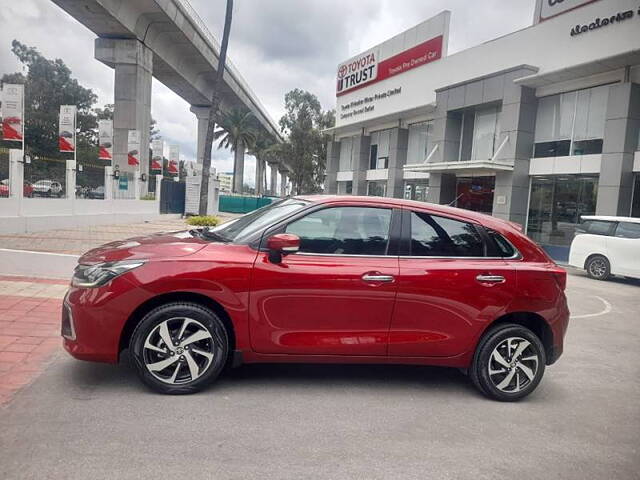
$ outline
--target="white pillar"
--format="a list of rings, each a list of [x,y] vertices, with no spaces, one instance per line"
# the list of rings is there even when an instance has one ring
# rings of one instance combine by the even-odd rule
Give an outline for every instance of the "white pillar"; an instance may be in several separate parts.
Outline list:
[[[197,121],[197,163],[201,165],[203,162],[206,135],[208,126],[210,107],[202,106],[191,106],[190,111],[196,115]]]
[[[24,173],[23,150],[11,149],[9,159],[9,191],[10,197],[22,199],[24,192],[23,188],[24,180],[23,182]]]
[[[264,166],[264,161],[260,160],[256,157],[256,166],[255,187],[255,191],[256,195],[263,195],[263,179],[265,167]]]
[[[163,177],[163,175],[155,175],[156,182],[155,191],[155,201],[159,204],[161,197],[161,185]]]
[[[280,195],[281,197],[285,197],[287,194],[287,185],[288,181],[287,172],[285,171],[280,171],[281,176]]]
[[[113,166],[118,166],[121,172],[128,172],[133,174],[134,182],[140,172],[145,173],[149,172],[149,139],[151,116],[151,94],[153,55],[152,51],[141,42],[135,39],[96,38],[95,43],[95,58],[115,69],[114,94],[114,115],[113,126],[114,130],[113,161]],[[129,166],[127,160],[128,130],[138,130],[140,134],[139,166]],[[140,194],[136,193],[136,198],[140,198]]]
[[[113,167],[106,165],[104,173],[104,200],[112,200],[114,195],[113,194],[114,181],[113,180]]]
[[[270,168],[270,186],[269,191],[270,189],[270,195],[275,196],[273,197],[277,196],[277,182],[278,168],[278,164],[276,163],[271,163],[269,164]]]
[[[244,144],[241,140],[238,145],[237,149],[234,153],[234,168],[233,189],[234,193],[242,194],[243,192],[244,163],[244,158],[245,148]]]
[[[76,181],[76,160],[66,160],[65,184],[65,197],[71,199],[75,199]]]

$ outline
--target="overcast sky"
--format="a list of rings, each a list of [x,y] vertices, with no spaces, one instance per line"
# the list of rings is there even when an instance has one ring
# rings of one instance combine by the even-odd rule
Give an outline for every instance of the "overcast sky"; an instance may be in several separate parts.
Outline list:
[[[336,66],[339,62],[391,37],[446,9],[452,11],[449,41],[449,54],[459,51],[530,25],[536,0],[236,0],[228,54],[276,122],[283,113],[283,94],[294,88],[303,88],[317,95],[325,109],[335,108],[334,82]],[[17,2],[3,2],[0,13],[0,74],[19,71],[21,66],[10,50],[11,41],[15,39],[37,48],[48,58],[62,58],[82,85],[93,89],[102,104],[113,103],[113,71],[93,58],[94,34],[77,22],[49,0],[21,0]],[[152,115],[157,121],[162,136],[168,142],[181,144],[181,156],[188,160],[195,159],[196,131],[195,116],[189,112],[189,105],[154,79],[152,98]],[[225,0],[190,0],[215,36],[221,37],[224,16]],[[232,166],[231,154],[225,151],[214,152],[213,165],[220,171],[230,171]],[[245,181],[253,185],[255,163],[248,159],[245,171]]]

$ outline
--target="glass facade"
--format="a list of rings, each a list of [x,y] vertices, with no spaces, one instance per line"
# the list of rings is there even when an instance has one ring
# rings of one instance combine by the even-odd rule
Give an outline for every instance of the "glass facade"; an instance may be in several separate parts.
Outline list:
[[[594,215],[596,207],[598,183],[598,178],[594,176],[571,175],[567,176],[532,177],[530,195],[527,229],[528,236],[541,245],[556,259],[567,259],[568,251],[581,215]]]
[[[349,171],[353,170],[354,141],[359,137],[349,137],[341,139],[340,144],[339,171]]]
[[[408,130],[408,139],[407,164],[415,164],[424,163],[432,148],[431,143],[431,138],[433,126],[431,122],[422,122],[409,125]]]
[[[634,178],[633,195],[632,199],[631,216],[634,217],[640,217],[640,174],[636,174]]]
[[[386,192],[387,181],[367,181],[367,196],[385,196]]]
[[[389,149],[391,130],[387,129],[371,133],[370,153],[369,164],[369,169],[388,169]]]
[[[495,176],[489,176],[485,177],[457,177],[456,200],[455,207],[491,214],[493,209],[493,203],[495,180]]]
[[[471,160],[483,161],[490,160],[493,156],[495,151],[498,147],[497,143],[500,130],[499,120],[500,116],[500,109],[496,106],[485,108],[477,109],[475,113],[472,148],[471,155]]]
[[[538,102],[535,135],[534,157],[550,157],[575,155],[598,154],[602,152],[602,145],[604,133],[605,116],[609,90],[609,86],[600,86],[592,88],[549,96],[540,98]]]
[[[429,179],[417,179],[415,180],[406,180],[404,183],[404,198],[407,199],[420,201],[425,202],[427,201],[427,197],[429,185]]]

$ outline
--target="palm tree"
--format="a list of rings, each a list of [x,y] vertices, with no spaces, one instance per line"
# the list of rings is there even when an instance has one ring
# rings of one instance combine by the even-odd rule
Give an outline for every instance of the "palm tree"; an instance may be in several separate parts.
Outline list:
[[[203,156],[203,169],[200,192],[199,215],[207,215],[209,179],[210,174],[212,145],[214,137],[215,124],[218,119],[220,100],[220,92],[222,88],[224,71],[226,67],[226,57],[231,25],[233,8],[233,0],[227,0],[224,26],[221,46],[215,80],[213,86],[213,91],[205,141],[205,146]]]
[[[266,159],[265,157],[268,151],[274,143],[273,138],[263,132],[257,134],[255,139],[249,147],[248,153],[252,155],[256,158],[256,178],[255,182],[256,184],[255,191],[258,196],[265,192],[265,173],[266,169],[265,165]]]
[[[244,158],[245,149],[250,146],[255,142],[256,136],[254,126],[256,119],[251,111],[235,108],[223,114],[218,126],[221,128],[214,133],[215,140],[219,140],[218,148],[231,149],[234,153],[233,188],[233,192],[242,193],[243,186]]]

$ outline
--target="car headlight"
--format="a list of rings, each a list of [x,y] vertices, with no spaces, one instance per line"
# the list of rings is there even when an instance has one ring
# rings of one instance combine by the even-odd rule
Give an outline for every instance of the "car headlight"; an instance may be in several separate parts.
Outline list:
[[[93,288],[102,286],[118,276],[143,265],[146,262],[142,260],[136,260],[134,261],[122,261],[101,263],[93,265],[78,265],[74,271],[72,282],[72,286],[84,288]]]

